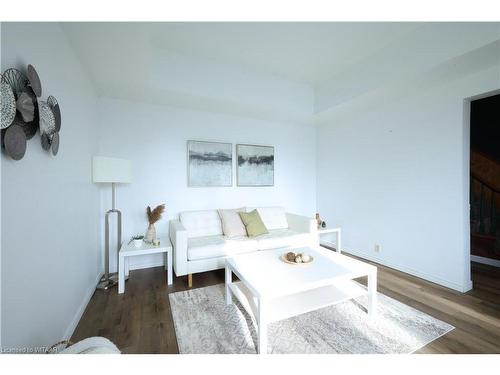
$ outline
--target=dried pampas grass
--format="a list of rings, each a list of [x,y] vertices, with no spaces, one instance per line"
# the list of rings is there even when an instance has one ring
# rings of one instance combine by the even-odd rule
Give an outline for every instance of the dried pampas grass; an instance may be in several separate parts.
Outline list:
[[[155,207],[152,211],[150,207],[151,206],[147,206],[147,211],[146,209],[149,224],[153,224],[160,220],[165,210],[165,204],[162,204]]]

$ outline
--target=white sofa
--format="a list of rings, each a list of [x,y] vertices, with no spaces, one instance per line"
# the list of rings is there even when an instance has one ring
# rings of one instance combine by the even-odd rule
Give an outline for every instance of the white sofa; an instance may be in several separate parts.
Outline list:
[[[191,274],[224,268],[226,257],[242,253],[279,248],[313,246],[318,244],[317,226],[316,219],[285,212],[283,207],[258,207],[257,210],[269,233],[252,238],[245,236],[229,238],[223,235],[222,223],[217,210],[191,211],[180,212],[178,220],[170,220],[169,232],[174,251],[173,256],[173,266],[176,276],[189,275],[188,282],[191,287],[192,281]],[[245,211],[249,212],[255,208],[245,208]]]

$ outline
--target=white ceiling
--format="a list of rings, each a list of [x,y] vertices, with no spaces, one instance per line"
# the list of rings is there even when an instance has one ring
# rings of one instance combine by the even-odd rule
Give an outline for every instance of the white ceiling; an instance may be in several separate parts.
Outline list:
[[[297,122],[301,122],[317,113],[394,80],[400,80],[410,73],[414,75],[500,38],[500,24],[446,23],[338,23],[63,23],[62,26],[100,95],[209,110],[223,111]]]
[[[418,26],[407,23],[174,23],[150,26],[157,47],[177,51],[189,56],[207,59],[223,63],[235,64],[255,70],[280,76],[296,82],[314,85],[332,76],[346,68],[349,64],[362,59],[393,40]]]
[[[296,82],[313,85],[336,74],[355,62],[368,56],[373,52],[422,24],[407,23],[216,23],[66,23],[64,26],[79,47],[88,42],[101,40],[97,44],[105,43],[107,48],[100,51],[106,55],[115,55],[130,56],[132,60],[123,60],[124,64],[132,63],[136,52],[142,52],[145,47],[134,43],[146,44],[151,49],[171,51],[195,58],[200,58],[220,63],[233,64],[265,73],[277,75]]]

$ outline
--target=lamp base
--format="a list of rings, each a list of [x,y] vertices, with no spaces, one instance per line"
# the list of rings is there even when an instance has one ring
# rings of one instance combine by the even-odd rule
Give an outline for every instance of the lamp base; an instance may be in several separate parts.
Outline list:
[[[104,280],[99,283],[96,288],[96,289],[101,290],[108,290],[117,285],[118,284],[117,281],[109,279],[108,280]]]
[[[105,280],[105,276],[102,277],[99,283],[96,288],[96,289],[101,290],[108,290],[112,288],[113,287],[118,285],[118,274],[116,273],[112,273],[114,274],[110,274],[109,278]],[[128,281],[129,277],[125,275],[125,281]]]

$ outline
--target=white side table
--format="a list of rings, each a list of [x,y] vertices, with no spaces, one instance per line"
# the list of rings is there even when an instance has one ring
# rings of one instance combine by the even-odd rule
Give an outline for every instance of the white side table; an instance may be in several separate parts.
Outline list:
[[[156,246],[143,242],[142,247],[136,247],[133,242],[129,243],[125,242],[123,243],[119,253],[118,290],[120,294],[124,293],[125,287],[125,276],[129,276],[129,257],[133,256],[154,254],[159,253],[165,253],[165,268],[167,271],[167,275],[168,285],[172,285],[173,281],[172,268],[172,248],[170,240],[167,236],[159,237],[160,245]]]
[[[341,229],[340,227],[338,228],[322,228],[318,229],[318,235],[320,238],[320,244],[321,242],[321,235],[326,234],[336,233],[336,238],[337,242],[336,247],[336,251],[341,254]]]

